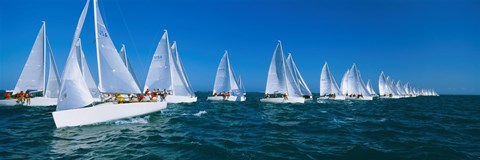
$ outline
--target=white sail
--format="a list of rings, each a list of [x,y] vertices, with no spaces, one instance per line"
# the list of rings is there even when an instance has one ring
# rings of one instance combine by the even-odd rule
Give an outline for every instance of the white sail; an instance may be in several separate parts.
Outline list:
[[[45,91],[46,59],[46,39],[45,22],[43,22],[42,26],[37,36],[32,49],[31,50],[27,61],[25,64],[21,74],[18,80],[14,89],[14,93],[22,91],[32,90],[41,91]]]
[[[183,96],[195,96],[193,89],[189,80],[185,72],[183,65],[179,56],[178,47],[177,49],[177,44],[174,40],[174,42],[171,47],[171,55],[173,62],[171,63],[172,67],[171,68],[176,70],[177,71],[172,73],[173,79],[174,80],[173,85],[174,94],[176,95]]]
[[[369,93],[371,95],[376,95],[376,94],[371,84],[370,80],[368,80],[366,85],[366,89]]]
[[[324,95],[334,94],[338,96],[343,94],[342,93],[339,88],[328,66],[327,61],[323,66],[320,78],[320,96],[326,96]]]
[[[282,93],[287,92],[287,88],[285,64],[284,60],[285,60],[282,49],[281,42],[279,41],[273,55],[270,65],[267,80],[265,93],[267,94],[271,94],[277,92]]]
[[[137,85],[138,88],[139,86],[139,82],[133,69],[132,64],[131,66],[130,61],[127,56],[126,48],[124,44],[122,44],[122,48],[121,48],[119,53],[122,60],[130,73],[133,77],[135,81],[135,82]]]
[[[56,65],[55,59],[53,55],[53,52],[50,45],[49,46],[49,62],[50,60],[49,68],[49,72],[46,90],[45,95],[45,97],[50,98],[58,98],[60,87],[60,80],[58,71]]]
[[[168,33],[165,29],[165,32],[161,39],[153,56],[147,76],[146,83],[145,81],[144,91],[147,89],[162,89],[172,90],[172,81],[170,65],[170,47],[168,37]]]
[[[141,92],[134,79],[124,64],[117,51],[110,37],[111,36],[107,30],[106,26],[103,20],[99,9],[96,1],[94,1],[94,11],[95,15],[94,18],[95,22],[96,44],[98,65],[99,83],[99,91],[107,93],[139,93]]]
[[[350,72],[350,71],[348,68],[347,70],[343,76],[342,78],[341,85],[341,90],[343,95],[347,95],[349,94],[348,91],[348,79]]]
[[[90,93],[87,86],[80,69],[77,57],[78,54],[75,48],[80,35],[88,8],[89,0],[87,1],[78,22],[76,29],[68,58],[62,76],[60,91],[56,110],[58,111],[79,108],[86,106],[93,103],[93,98]]]
[[[311,96],[312,94],[304,80],[297,67],[291,55],[291,53],[289,53],[286,60],[287,64],[291,69],[295,78],[302,95],[306,95]]]
[[[382,96],[388,96],[390,94],[388,89],[387,84],[388,83],[385,76],[384,72],[382,71],[379,77],[378,88],[379,86],[379,94]]]
[[[355,64],[353,64],[347,76],[346,81],[346,92],[349,95],[353,94],[358,95],[360,94],[365,96],[369,94],[365,88],[365,83],[364,85],[362,78],[361,80],[361,75]],[[343,88],[343,84],[342,82],[342,86]]]
[[[223,56],[217,69],[217,73],[215,78],[215,82],[213,91],[214,93],[229,92],[234,96],[239,96],[243,95],[243,93],[238,84],[232,70],[228,56],[228,52],[226,50]]]
[[[79,108],[86,106],[93,103],[93,98],[91,95],[87,85],[83,77],[82,73],[78,64],[78,59],[77,55],[76,50],[72,50],[70,53],[66,63],[62,78],[62,83],[58,100],[57,111],[72,109]]]
[[[241,76],[239,76],[238,79],[238,85],[239,87],[242,91],[245,96],[246,92],[244,85],[242,81]]]
[[[99,98],[100,96],[100,91],[99,91],[95,81],[91,73],[82,48],[81,39],[78,39],[78,40],[75,46],[76,48],[77,60],[81,71],[88,88],[91,95],[95,98]]]

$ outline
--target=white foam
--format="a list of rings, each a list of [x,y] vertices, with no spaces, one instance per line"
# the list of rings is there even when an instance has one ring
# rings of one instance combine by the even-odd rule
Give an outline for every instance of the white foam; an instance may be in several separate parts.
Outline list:
[[[204,109],[203,111],[199,111],[199,112],[192,115],[196,116],[200,117],[200,116],[207,113]]]
[[[113,121],[115,122],[114,123],[118,125],[125,124],[147,124],[149,120],[150,116],[147,116],[143,117],[138,117],[126,119]]]

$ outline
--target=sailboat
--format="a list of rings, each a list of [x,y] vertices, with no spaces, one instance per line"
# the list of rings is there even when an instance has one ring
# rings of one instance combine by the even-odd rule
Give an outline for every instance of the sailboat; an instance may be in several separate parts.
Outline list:
[[[342,94],[344,94],[345,95],[347,99],[356,100],[373,100],[373,98],[366,89],[365,84],[364,84],[359,71],[357,68],[355,63],[354,63],[351,68],[351,69],[347,71],[342,80],[342,85],[341,83],[342,89]]]
[[[382,71],[379,77],[379,83],[378,81],[379,89],[379,97],[382,98],[386,98],[397,99],[401,97],[395,92],[393,87],[391,85],[390,78],[385,76],[384,72]]]
[[[167,106],[167,102],[149,102],[127,103],[118,104],[111,102],[103,103],[91,106],[94,100],[88,86],[85,78],[82,74],[78,61],[79,57],[75,48],[75,44],[79,41],[79,37],[82,29],[86,14],[88,10],[89,0],[88,0],[79,19],[68,58],[66,63],[61,82],[60,92],[56,111],[51,113],[57,128],[73,126],[87,125],[125,118],[143,115],[162,110]],[[140,90],[136,84],[132,76],[128,70],[114,46],[100,13],[98,6],[97,0],[94,0],[93,4],[94,10],[94,14],[96,41],[96,47],[99,83],[98,88],[101,93],[140,93]]]
[[[281,42],[279,40],[275,50],[271,61],[267,80],[265,93],[265,97],[260,100],[261,102],[280,103],[304,103],[305,99],[302,94],[298,85],[295,81],[294,76],[290,68],[287,66],[285,57],[284,56],[282,48]],[[271,93],[274,96],[270,96]]]
[[[242,90],[244,96],[245,94],[246,96],[246,91],[244,85],[242,81],[241,76],[239,76],[238,81],[237,80],[240,89]]]
[[[333,99],[334,100],[345,100],[345,96],[343,95],[334,78],[328,66],[327,62],[326,61],[322,69],[322,71],[320,77],[320,96],[317,100]]]
[[[295,81],[300,89],[302,96],[307,100],[311,100],[312,98],[313,97],[311,92],[304,80],[299,71],[292,57],[291,53],[288,53],[288,55],[286,61],[287,66],[289,67],[293,74],[294,78]]]
[[[15,94],[22,92],[29,92],[33,97],[28,104],[28,102],[17,103],[17,99],[8,99],[0,100],[0,105],[7,106],[21,105],[30,106],[52,106],[57,104],[57,99],[59,91],[60,85],[60,80],[58,74],[58,72],[51,47],[47,40],[46,29],[46,25],[45,21],[42,21],[42,26],[37,36],[32,49],[31,50],[27,61],[25,65],[13,91],[9,91]],[[46,67],[47,55],[49,62],[49,73],[47,78],[46,76],[47,65]],[[49,49],[47,52],[47,43]]]
[[[375,97],[376,95],[377,97],[376,93],[373,88],[370,80],[368,80],[366,85],[366,89],[369,93],[370,95]]]
[[[230,63],[227,50],[225,52],[221,60],[217,69],[213,91],[212,95],[214,96],[207,97],[207,100],[216,101],[245,101],[246,99],[244,92],[236,78]]]
[[[144,87],[144,91],[148,90],[160,90],[160,92],[167,92],[165,99],[168,103],[189,103],[196,102],[197,99],[185,74],[183,66],[178,55],[178,51],[176,48],[176,43],[172,46],[170,46],[167,29],[165,30],[163,35],[161,39],[153,56]]]

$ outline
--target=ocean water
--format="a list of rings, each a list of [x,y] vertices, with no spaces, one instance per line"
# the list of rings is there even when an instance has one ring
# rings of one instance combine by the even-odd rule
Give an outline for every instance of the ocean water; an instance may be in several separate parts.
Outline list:
[[[208,93],[198,93],[199,102],[191,104],[169,104],[167,108],[161,112],[139,117],[86,126],[56,129],[51,114],[55,107],[14,107],[0,106],[0,159],[109,159],[113,158],[126,159],[436,159],[480,159],[480,96],[456,96],[422,97],[394,100],[376,100],[368,102],[343,101],[319,104],[313,101],[302,104],[263,104],[259,102],[262,93],[249,93],[246,102],[205,102]]]

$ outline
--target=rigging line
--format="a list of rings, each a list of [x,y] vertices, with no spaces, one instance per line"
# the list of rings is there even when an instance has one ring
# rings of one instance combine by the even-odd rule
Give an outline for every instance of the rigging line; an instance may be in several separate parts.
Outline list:
[[[138,48],[134,40],[133,41],[133,37],[127,22],[126,21],[125,17],[121,8],[118,1],[114,1],[116,2],[117,9],[119,10],[121,19],[125,26],[127,30],[127,33],[129,38],[132,43],[134,52],[135,53],[135,57],[137,60],[137,61],[142,58],[139,55]],[[145,68],[145,63],[141,63],[141,68]],[[129,62],[131,60],[130,58]],[[136,76],[138,76],[137,74]],[[139,83],[138,85],[140,85]],[[132,67],[133,69],[133,66]]]

